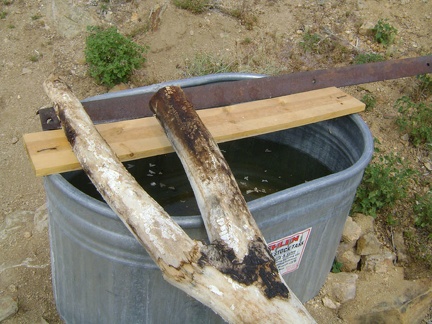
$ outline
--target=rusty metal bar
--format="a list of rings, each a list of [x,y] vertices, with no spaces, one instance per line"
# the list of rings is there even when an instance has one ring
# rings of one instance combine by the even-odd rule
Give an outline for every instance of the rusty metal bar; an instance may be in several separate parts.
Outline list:
[[[432,73],[432,55],[420,57],[357,65],[320,70],[293,73],[284,75],[243,80],[208,84],[184,89],[185,93],[196,109],[202,109],[264,99],[329,87],[331,86],[342,87],[419,75],[428,73]],[[84,106],[94,123],[101,123],[146,117],[152,115],[148,103],[154,92],[127,96],[103,99],[83,102]],[[56,129],[60,127],[59,122],[53,116],[51,108],[39,110],[43,130]]]

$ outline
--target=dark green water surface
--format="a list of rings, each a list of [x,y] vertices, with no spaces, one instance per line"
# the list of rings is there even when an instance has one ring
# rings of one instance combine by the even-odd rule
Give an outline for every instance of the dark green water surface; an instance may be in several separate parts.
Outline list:
[[[240,140],[218,144],[232,170],[243,194],[247,201],[253,200],[333,173],[328,168],[312,157],[290,147],[279,143],[257,138],[249,138]],[[192,190],[180,161],[175,153],[162,155],[124,163],[126,167],[138,181],[143,188],[171,215],[180,216],[200,214]],[[73,185],[85,193],[99,200],[103,200],[84,172],[77,172],[68,180]]]

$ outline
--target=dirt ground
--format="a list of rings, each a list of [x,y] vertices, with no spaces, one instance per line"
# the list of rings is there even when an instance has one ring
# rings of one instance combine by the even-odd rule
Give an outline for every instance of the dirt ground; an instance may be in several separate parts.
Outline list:
[[[431,53],[432,3],[427,0],[404,0],[380,1],[376,0],[312,1],[262,0],[243,2],[246,15],[234,17],[231,9],[238,4],[233,1],[218,1],[218,6],[200,14],[194,14],[177,8],[168,1],[148,1],[4,0],[0,4],[0,158],[0,295],[11,295],[18,301],[18,312],[3,322],[8,323],[61,323],[55,308],[51,286],[47,215],[42,179],[35,177],[25,151],[22,139],[23,134],[41,130],[37,110],[50,104],[42,88],[43,81],[53,71],[63,76],[80,99],[109,91],[88,76],[84,53],[87,25],[116,25],[121,33],[132,36],[137,43],[149,46],[146,65],[134,73],[130,83],[124,86],[131,88],[164,81],[188,77],[188,67],[198,53],[208,53],[217,58],[230,61],[239,71],[263,73],[285,73],[350,64],[355,51],[366,52],[375,51],[392,58],[415,57]],[[414,77],[353,87],[344,89],[359,99],[366,93],[373,93],[377,99],[377,106],[371,111],[361,114],[380,143],[383,152],[395,152],[430,177],[423,163],[428,157],[402,139],[394,122],[397,113],[392,106],[396,100],[413,89],[415,82]],[[299,44],[308,29],[338,40],[350,50],[342,53],[334,52],[317,54],[305,53],[299,56]],[[395,44],[387,48],[375,43],[370,36],[361,34],[361,26],[369,23],[374,24],[383,17],[398,30]],[[405,265],[408,278],[431,278],[430,268],[413,257],[411,265]],[[389,241],[388,228],[385,224],[386,215],[382,215],[381,237],[385,244]],[[323,310],[322,323],[339,322],[334,313]],[[401,226],[413,227],[412,223],[401,222]],[[426,191],[431,188],[414,188],[413,190]]]

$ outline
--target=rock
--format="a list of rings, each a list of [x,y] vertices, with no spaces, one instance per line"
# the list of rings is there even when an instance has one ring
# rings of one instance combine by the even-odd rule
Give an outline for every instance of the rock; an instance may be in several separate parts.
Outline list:
[[[400,137],[401,139],[402,140],[406,142],[409,141],[409,134],[406,133]]]
[[[130,20],[132,23],[136,23],[139,22],[139,16],[137,12],[132,12],[131,15]]]
[[[28,231],[26,231],[23,233],[23,237],[27,239],[31,238],[32,237],[32,233]]]
[[[350,272],[356,270],[357,270],[359,261],[360,261],[361,257],[357,254],[355,253],[354,248],[350,248],[352,249],[347,250],[341,254],[337,254],[336,259],[338,262],[342,263],[342,265],[341,270],[345,272]]]
[[[380,273],[385,273],[394,266],[395,254],[387,250],[379,254],[365,255],[361,257],[361,271],[370,271]]]
[[[366,255],[379,254],[381,250],[381,244],[377,238],[374,233],[370,233],[363,235],[357,242],[357,254],[361,255],[362,256]]]
[[[358,274],[341,272],[342,273],[330,273],[325,284],[323,288],[323,293],[331,299],[332,301],[340,303],[344,303],[354,298],[356,294],[356,282],[358,278]]]
[[[87,26],[99,25],[98,18],[93,16],[91,10],[87,10],[86,6],[80,5],[70,1],[51,0],[51,5],[45,6],[47,12],[46,17],[50,20],[48,24],[52,24],[61,35],[68,38],[72,38],[80,34],[85,34],[86,32]]]
[[[432,284],[430,280],[417,280],[409,281],[404,279],[403,269],[394,267],[386,275],[373,273],[365,273],[365,277],[358,281],[357,286],[357,298],[340,306],[338,313],[345,323],[355,324],[366,323],[401,324],[422,323],[429,311],[432,304]]]
[[[28,68],[23,68],[21,74],[23,75],[32,73],[32,70]]]
[[[12,284],[8,286],[8,290],[11,292],[16,292],[17,290],[17,286]]]
[[[344,228],[342,235],[342,241],[347,243],[351,243],[354,245],[361,235],[361,227],[355,223],[351,217],[348,217],[346,222]]]
[[[342,241],[339,245],[337,250],[336,257],[338,257],[340,256],[349,250],[354,248],[355,244],[343,242]]]
[[[373,34],[373,30],[375,26],[375,24],[371,22],[364,22],[360,27],[358,31],[359,34],[363,36],[369,36]]]
[[[40,323],[41,324],[49,324],[42,316]]]
[[[18,303],[10,296],[5,295],[7,296],[1,296],[0,299],[0,322],[15,314],[18,310]]]
[[[129,89],[129,86],[127,84],[121,83],[119,84],[118,84],[111,88],[108,92],[110,93],[114,92],[121,91]]]
[[[357,213],[352,216],[353,221],[358,225],[360,226],[362,231],[362,235],[375,232],[374,231],[374,219],[372,216],[368,216],[360,213]]]
[[[167,6],[166,4],[162,5],[157,4],[153,9],[151,9],[149,17],[149,30],[153,32],[158,30],[161,24],[162,18],[162,16],[165,11]]]
[[[340,303],[335,302],[327,296],[324,296],[322,300],[323,305],[328,308],[331,309],[335,309],[339,308],[340,304]]]
[[[408,262],[407,251],[405,244],[402,232],[395,232],[394,235],[394,244],[396,249],[397,261],[400,262]]]

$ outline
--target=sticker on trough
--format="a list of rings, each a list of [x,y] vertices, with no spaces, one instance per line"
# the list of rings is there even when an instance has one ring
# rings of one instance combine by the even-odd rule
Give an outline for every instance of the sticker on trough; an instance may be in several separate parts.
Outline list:
[[[279,271],[282,275],[295,271],[299,266],[312,228],[309,228],[304,230],[270,243],[268,245],[274,258],[275,258],[277,267]]]

